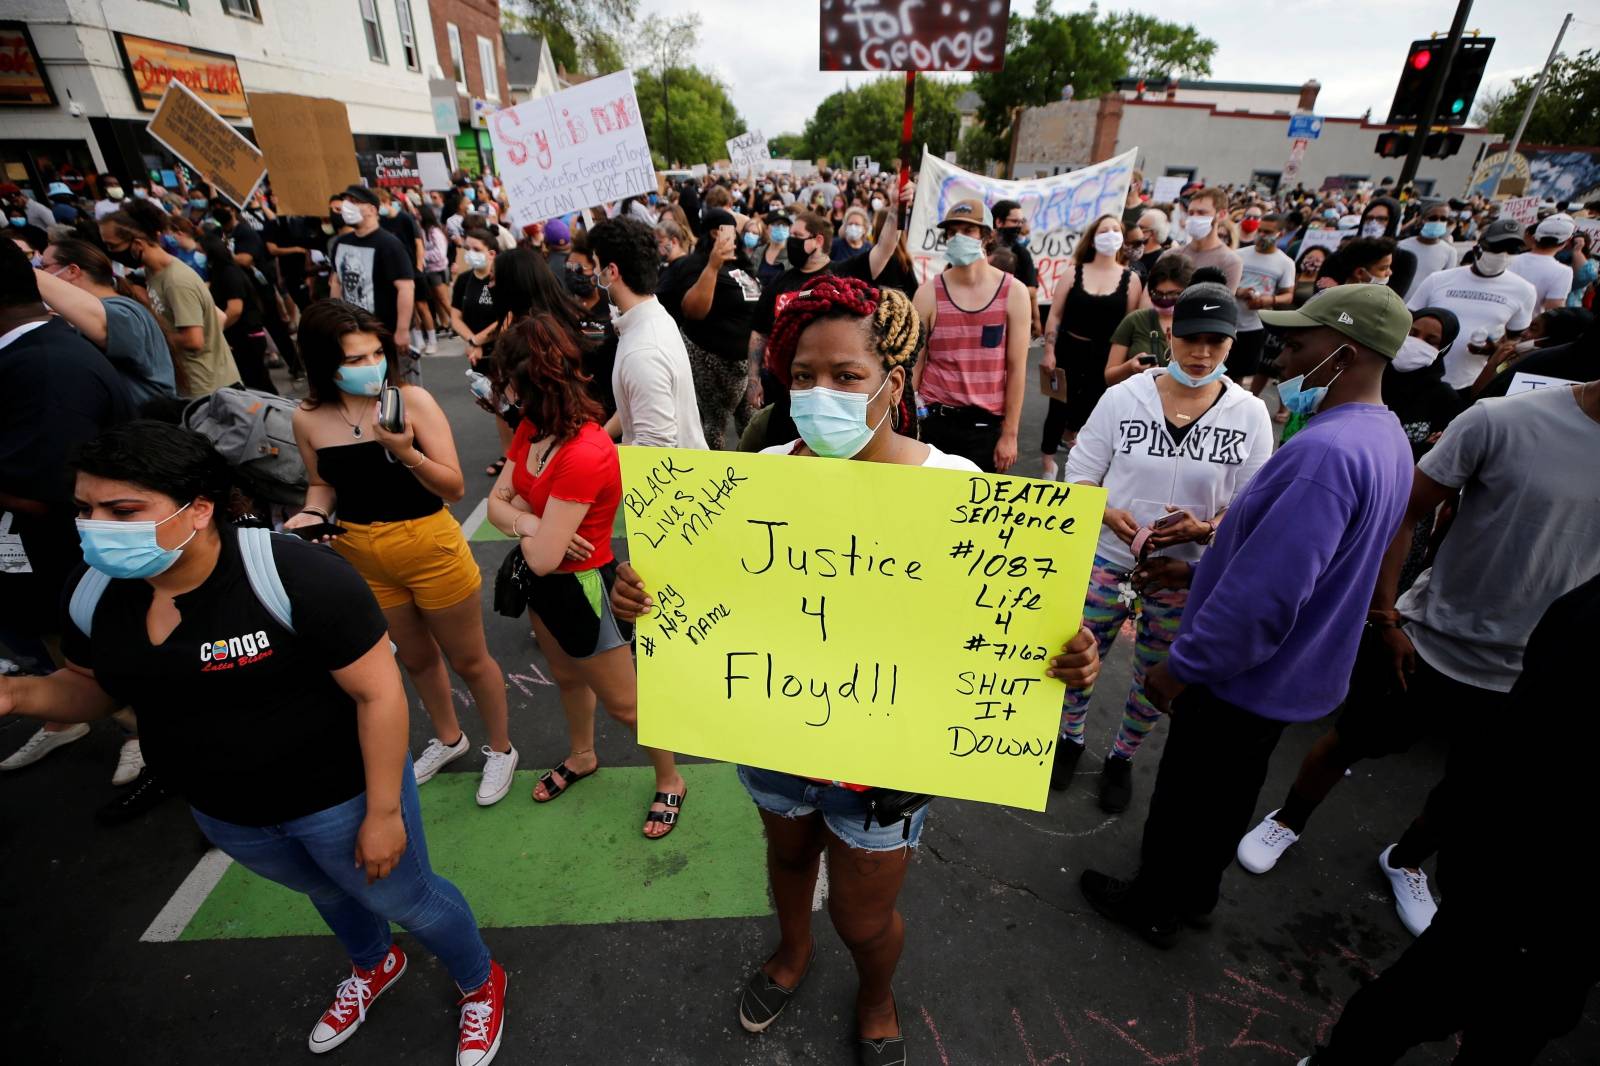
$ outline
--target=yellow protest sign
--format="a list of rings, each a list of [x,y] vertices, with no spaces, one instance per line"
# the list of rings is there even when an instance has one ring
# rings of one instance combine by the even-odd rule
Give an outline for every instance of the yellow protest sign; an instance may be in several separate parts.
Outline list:
[[[1105,501],[1104,489],[945,470],[804,457],[623,447],[624,509],[631,560],[658,604],[638,625],[639,729],[642,744],[807,776],[1044,810],[1064,687],[1046,676],[1048,661],[1077,630]]]

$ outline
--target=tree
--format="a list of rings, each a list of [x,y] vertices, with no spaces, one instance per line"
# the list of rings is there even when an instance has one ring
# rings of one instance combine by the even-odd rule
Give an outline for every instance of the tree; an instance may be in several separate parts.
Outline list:
[[[1000,158],[1008,155],[1012,135],[1011,122],[1014,109],[1042,105],[1061,99],[1065,87],[1071,86],[1077,100],[1093,99],[1109,92],[1117,80],[1131,74],[1206,74],[1217,43],[1200,36],[1195,29],[1132,13],[1103,15],[1093,3],[1087,10],[1061,14],[1054,11],[1051,0],[1037,0],[1032,14],[1025,18],[1013,12],[1010,19],[1006,64],[1002,71],[976,73],[970,86],[980,96],[979,120],[992,136]]]
[[[980,123],[970,127],[961,138],[958,154],[958,165],[975,172],[984,172],[987,162],[999,158],[1006,149],[1003,141]]]
[[[807,123],[802,137],[803,156],[815,159],[821,157],[848,165],[854,155],[869,155],[887,168],[899,154],[904,105],[904,78],[890,76],[834,93],[823,100]],[[940,155],[957,147],[960,120],[954,104],[966,87],[959,84],[917,76],[913,141],[913,166],[920,160],[923,145]]]
[[[637,66],[643,68],[640,73],[646,75],[636,87],[638,96],[654,95],[656,88],[651,82],[659,82],[661,97],[665,104],[662,113],[663,139],[659,142],[663,156],[670,161],[674,156],[671,97],[669,91],[671,72],[686,66],[686,59],[696,46],[702,21],[698,12],[672,18],[652,14],[640,27],[636,44]]]
[[[642,117],[658,170],[674,164],[709,163],[727,156],[726,141],[746,131],[746,124],[731,102],[726,89],[714,75],[693,66],[668,68],[671,129],[671,157],[666,154],[666,117],[663,106],[659,71],[639,72],[636,90]]]
[[[1535,105],[1523,138],[1524,143],[1586,145],[1600,144],[1600,51],[1585,49],[1575,57],[1558,54],[1544,89]],[[1475,112],[1481,122],[1494,132],[1508,139],[1514,134],[1538,78],[1535,74],[1514,79],[1508,89],[1482,94]]]
[[[502,10],[502,21],[509,30],[542,35],[549,45],[553,59],[570,71],[603,74],[622,69],[625,65],[624,37],[632,33],[639,0],[600,0],[596,2],[581,0],[506,0]]]
[[[773,153],[775,158],[805,158],[805,140],[803,134],[790,132],[785,132],[767,137],[769,148]]]

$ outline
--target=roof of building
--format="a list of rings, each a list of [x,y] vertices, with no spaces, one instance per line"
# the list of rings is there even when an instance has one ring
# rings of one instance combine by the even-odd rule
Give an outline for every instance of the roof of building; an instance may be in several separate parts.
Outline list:
[[[1297,94],[1301,91],[1302,85],[1293,85],[1178,79],[1178,90],[1275,94]],[[1159,92],[1165,89],[1167,82],[1159,74],[1145,78],[1146,92]],[[1116,89],[1127,91],[1135,91],[1141,78],[1127,77],[1116,81]]]
[[[546,53],[542,36],[524,33],[502,33],[503,39],[507,77],[511,88],[530,88],[538,82],[542,58]]]

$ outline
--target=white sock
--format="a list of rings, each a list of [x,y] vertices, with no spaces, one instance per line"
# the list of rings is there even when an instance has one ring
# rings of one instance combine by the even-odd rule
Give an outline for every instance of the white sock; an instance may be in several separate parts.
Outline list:
[[[437,340],[437,335],[436,330],[428,330],[426,333],[426,341],[429,346],[435,345]]]

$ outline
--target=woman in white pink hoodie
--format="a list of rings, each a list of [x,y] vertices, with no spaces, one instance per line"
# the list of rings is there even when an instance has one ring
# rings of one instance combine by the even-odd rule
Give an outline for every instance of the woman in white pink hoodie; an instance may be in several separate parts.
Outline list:
[[[1207,281],[1185,289],[1173,311],[1171,361],[1112,386],[1098,402],[1067,459],[1066,482],[1105,486],[1109,497],[1085,604],[1084,623],[1096,636],[1102,657],[1130,615],[1135,619],[1136,663],[1122,722],[1101,777],[1100,806],[1113,813],[1125,810],[1132,797],[1131,759],[1160,714],[1143,692],[1146,672],[1164,659],[1179,627],[1193,569],[1231,501],[1272,454],[1272,424],[1263,402],[1222,376],[1237,327],[1237,306],[1226,286]],[[1067,788],[1083,751],[1085,721],[1093,686],[1067,690],[1051,785],[1056,791]]]

